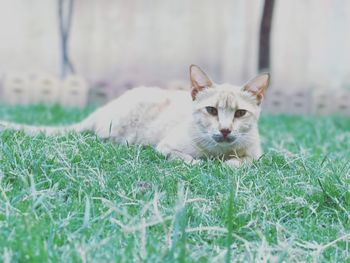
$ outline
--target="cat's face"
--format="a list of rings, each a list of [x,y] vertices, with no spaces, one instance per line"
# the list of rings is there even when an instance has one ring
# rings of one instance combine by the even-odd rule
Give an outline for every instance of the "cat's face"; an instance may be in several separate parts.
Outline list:
[[[253,79],[242,87],[225,84],[217,84],[211,81],[210,79],[198,66],[192,65],[190,68],[190,77],[192,86],[193,110],[193,117],[195,124],[200,132],[198,140],[202,140],[202,144],[225,146],[240,145],[246,145],[252,138],[250,133],[251,129],[256,127],[260,112],[260,106],[264,93],[268,86],[269,82],[269,74],[263,74]]]

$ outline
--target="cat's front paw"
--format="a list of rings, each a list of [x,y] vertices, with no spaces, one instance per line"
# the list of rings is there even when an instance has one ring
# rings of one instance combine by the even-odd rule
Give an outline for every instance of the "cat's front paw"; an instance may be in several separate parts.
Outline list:
[[[193,165],[197,164],[201,162],[201,160],[195,159],[190,155],[182,152],[178,150],[171,149],[171,148],[161,145],[156,147],[157,151],[164,155],[168,160],[181,160],[185,162],[186,164]]]
[[[244,165],[248,166],[252,165],[253,159],[250,157],[244,157],[240,158],[233,158],[225,161],[224,163],[230,167],[236,168],[240,167]]]
[[[191,165],[198,165],[204,162],[202,161],[204,160],[199,159],[195,159],[191,158],[193,159],[188,162],[184,161],[188,164]]]
[[[230,159],[225,161],[224,164],[232,168],[237,168],[241,166],[242,164],[242,163],[239,159],[233,158],[235,159]]]

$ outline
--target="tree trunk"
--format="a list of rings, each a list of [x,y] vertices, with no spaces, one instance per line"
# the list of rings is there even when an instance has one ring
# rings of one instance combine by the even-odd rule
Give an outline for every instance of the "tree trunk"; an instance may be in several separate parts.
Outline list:
[[[265,0],[262,17],[260,27],[259,51],[259,59],[258,68],[259,72],[265,71],[269,71],[270,67],[270,38],[272,21],[274,5],[275,0]]]

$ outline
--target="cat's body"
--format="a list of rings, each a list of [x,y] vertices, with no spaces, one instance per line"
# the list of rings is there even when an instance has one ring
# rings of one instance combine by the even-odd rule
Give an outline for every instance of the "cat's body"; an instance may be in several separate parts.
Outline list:
[[[110,139],[120,143],[150,145],[154,146],[160,153],[172,159],[181,159],[188,163],[192,163],[199,159],[208,158],[219,158],[226,161],[230,164],[237,166],[243,162],[249,162],[260,157],[261,153],[260,142],[257,124],[260,111],[260,101],[257,94],[252,95],[251,91],[245,90],[241,87],[224,84],[220,85],[212,83],[208,77],[196,66],[191,66],[192,96],[188,92],[181,90],[164,90],[153,87],[141,87],[130,90],[115,100],[97,110],[80,123],[65,127],[38,127],[7,123],[1,123],[3,127],[21,129],[30,134],[44,132],[51,135],[73,131],[79,132],[86,131],[94,132],[99,138]],[[244,116],[237,117],[237,109],[245,111]],[[263,84],[267,87],[268,79]]]

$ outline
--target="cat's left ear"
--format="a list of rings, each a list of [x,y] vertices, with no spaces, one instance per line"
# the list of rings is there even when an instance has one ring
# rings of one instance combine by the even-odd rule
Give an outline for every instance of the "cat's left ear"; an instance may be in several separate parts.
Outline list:
[[[268,73],[264,73],[254,78],[249,81],[243,86],[243,90],[251,93],[256,97],[258,105],[260,105],[262,101],[264,94],[269,85],[270,79],[270,74]]]
[[[213,85],[213,83],[207,75],[199,66],[195,65],[192,64],[190,67],[190,72],[191,88],[192,90],[191,91],[192,99],[195,100],[197,93],[204,89]]]

